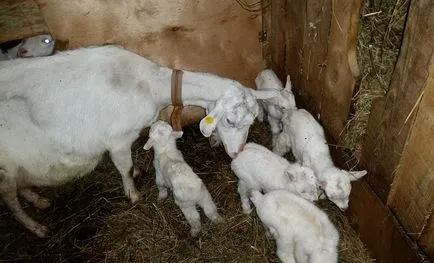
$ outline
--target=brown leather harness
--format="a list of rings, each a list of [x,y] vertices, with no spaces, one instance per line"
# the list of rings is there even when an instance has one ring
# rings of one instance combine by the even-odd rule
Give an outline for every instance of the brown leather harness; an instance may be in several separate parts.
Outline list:
[[[172,73],[171,82],[171,97],[172,105],[174,106],[170,119],[170,123],[174,131],[182,131],[182,112],[183,108],[182,97],[182,81],[183,71],[177,69],[173,69]]]

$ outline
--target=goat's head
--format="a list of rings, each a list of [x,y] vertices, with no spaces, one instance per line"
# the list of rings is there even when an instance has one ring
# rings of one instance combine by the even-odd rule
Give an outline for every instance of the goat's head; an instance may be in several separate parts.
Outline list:
[[[31,37],[24,40],[23,41],[18,51],[18,56],[21,57],[37,57],[48,56],[52,54],[53,53],[54,45],[55,42],[51,35],[36,35],[38,36]]]
[[[273,71],[269,69],[267,69],[260,72],[257,76],[255,80],[256,85],[258,90],[276,90],[280,92],[280,96],[265,100],[264,103],[268,108],[268,114],[270,114],[275,118],[282,118],[282,111],[285,109],[292,109],[296,107],[295,99],[292,90],[292,85],[289,74],[287,77],[286,83],[284,88],[281,81]]]
[[[182,131],[173,131],[172,127],[166,122],[160,120],[153,123],[149,131],[149,138],[143,148],[146,150],[150,149],[156,145],[165,145],[171,140],[175,141],[177,139],[182,137],[183,133]]]
[[[288,176],[289,180],[290,187],[294,187],[296,191],[300,196],[309,201],[314,201],[318,200],[319,194],[319,184],[317,179],[312,169],[302,166],[297,163],[293,163],[285,170],[285,174]]]
[[[349,198],[351,191],[351,182],[359,179],[368,173],[365,170],[361,171],[347,171],[334,167],[328,169],[321,174],[321,178],[325,178],[328,180],[320,182],[320,184],[324,191],[328,199],[334,203],[343,211],[348,208]]]
[[[235,82],[234,83],[235,88],[228,90],[217,100],[210,104],[207,110],[207,114],[200,122],[200,130],[205,137],[210,137],[214,130],[221,140],[227,153],[231,158],[235,158],[238,153],[242,150],[246,142],[249,129],[254,120],[257,116],[259,111],[259,106],[255,99],[267,99],[278,96],[279,93],[275,91],[259,91],[243,87],[242,85]]]

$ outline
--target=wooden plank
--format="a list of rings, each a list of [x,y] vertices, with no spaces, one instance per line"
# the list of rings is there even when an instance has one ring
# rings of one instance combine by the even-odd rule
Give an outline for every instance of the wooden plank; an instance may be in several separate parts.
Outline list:
[[[49,31],[42,16],[38,6],[34,1],[22,0],[2,0],[0,3],[0,43],[1,43],[13,40],[26,38],[35,35],[49,33]]]
[[[287,48],[288,22],[289,16],[287,16],[287,12],[286,8],[287,0],[272,0],[271,9],[271,28],[269,36],[270,40],[271,64],[271,68],[278,74],[281,79],[284,79],[286,72]]]
[[[272,67],[282,80],[286,82],[286,74],[290,74],[296,96],[299,96],[303,102],[303,107],[312,111],[315,115],[320,112],[323,82],[327,52],[327,47],[331,16],[331,4],[330,0],[313,1],[290,0],[273,0],[272,3],[271,39]]]
[[[390,211],[382,202],[369,186],[363,178],[362,180],[352,183],[352,189],[349,208],[346,213],[352,226],[359,234],[361,239],[365,244],[372,255],[378,263],[411,263],[426,262],[422,254],[411,240],[407,236],[404,231],[400,228],[399,224]]]
[[[418,108],[415,120],[412,126],[409,138],[405,145],[402,157],[397,169],[394,181],[392,185],[388,200],[388,204],[396,215],[405,229],[414,240],[419,240],[423,232],[434,209],[434,104],[434,57],[432,50],[431,65],[426,71],[427,81],[423,84],[425,85],[419,105],[414,108]],[[430,244],[424,244],[434,250],[434,243]]]
[[[332,5],[330,0],[308,0],[307,3],[306,14],[304,24],[303,48],[299,52],[303,59],[302,67],[299,71],[302,76],[302,82],[298,91],[303,101],[308,102],[305,106],[308,109],[316,116],[321,112],[321,106],[324,87],[324,80],[329,38],[330,24],[332,17]]]
[[[262,30],[266,35],[266,39],[263,40],[262,45],[262,55],[266,65],[271,65],[271,44],[272,20],[271,15],[272,17],[272,0],[263,0],[262,2],[261,0],[262,14]]]
[[[356,81],[359,76],[359,72],[355,53],[357,40],[357,32],[358,32],[361,2],[360,0],[332,0],[332,15],[328,45],[327,62],[324,79],[324,86],[322,91],[321,112],[321,120],[325,127],[331,134],[336,142],[341,142],[340,136],[346,124],[350,112],[351,100],[353,94]]]
[[[414,114],[405,122],[425,86],[428,71],[433,52],[434,40],[434,27],[431,20],[434,15],[434,6],[431,0],[411,1],[402,45],[400,53],[388,92],[384,98],[379,99],[374,102],[367,128],[367,133],[363,145],[361,161],[364,167],[369,170],[367,180],[382,200],[386,201],[404,146],[407,140],[410,125],[413,121]]]
[[[434,218],[433,214],[431,214],[427,224],[419,240],[419,244],[422,249],[427,253],[431,260],[432,261],[434,261]]]

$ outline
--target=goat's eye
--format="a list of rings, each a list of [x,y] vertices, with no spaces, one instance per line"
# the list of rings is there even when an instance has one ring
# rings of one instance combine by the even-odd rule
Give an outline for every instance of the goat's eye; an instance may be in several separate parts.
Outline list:
[[[52,42],[51,39],[47,38],[44,38],[43,41],[45,44],[48,44]]]
[[[225,121],[228,126],[234,126],[234,122],[232,122],[229,118],[225,118]]]

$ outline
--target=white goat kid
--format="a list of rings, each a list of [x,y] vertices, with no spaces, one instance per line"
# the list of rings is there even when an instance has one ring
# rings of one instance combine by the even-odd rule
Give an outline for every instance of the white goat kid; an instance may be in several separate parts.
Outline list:
[[[308,201],[290,192],[283,190],[275,190],[263,195],[257,190],[253,190],[249,192],[249,196],[256,209],[257,214],[267,230],[273,235],[276,241],[277,250],[277,254],[280,260],[284,263],[334,263],[338,262],[338,254],[339,234],[336,228],[325,213]]]
[[[5,203],[17,220],[36,235],[43,237],[47,235],[47,228],[36,222],[25,213],[17,199],[17,192],[33,203],[43,200],[34,193],[30,194],[28,188],[32,186],[55,186],[89,173],[97,164],[104,152],[108,151],[116,167],[121,175],[125,194],[133,202],[139,201],[139,193],[136,189],[131,174],[133,165],[131,157],[131,145],[139,136],[141,129],[150,125],[157,120],[159,111],[171,104],[171,81],[172,69],[159,66],[147,59],[117,46],[107,46],[88,48],[56,53],[52,56],[4,61],[0,64],[0,193]],[[200,121],[200,129],[203,135],[208,137],[215,130],[219,133],[228,154],[233,157],[243,148],[250,127],[258,113],[257,99],[271,98],[277,94],[269,92],[261,92],[246,88],[237,82],[210,74],[184,71],[182,97],[184,105],[196,105],[205,108],[210,113]]]
[[[53,53],[54,47],[55,42],[51,35],[43,34],[45,35],[39,35],[27,38],[17,45],[13,47],[9,48],[3,52],[3,56],[0,60],[9,60],[19,58],[41,57],[50,55]]]
[[[328,198],[338,206],[342,210],[347,209],[351,190],[351,182],[359,179],[368,173],[365,170],[361,171],[347,171],[337,168],[333,163],[323,129],[310,113],[303,109],[285,111],[282,118],[283,124],[283,132],[278,136],[277,143],[279,149],[277,152],[283,155],[287,149],[292,149],[293,154],[298,162],[305,166],[312,168],[321,186],[324,190]]]
[[[159,191],[159,200],[166,198],[168,194],[167,188],[170,188],[173,192],[174,199],[176,204],[180,208],[191,227],[191,234],[194,238],[201,230],[200,216],[196,208],[197,204],[203,209],[206,216],[214,223],[219,223],[223,221],[222,217],[218,214],[216,206],[210,194],[200,178],[195,174],[191,168],[185,161],[181,153],[176,147],[176,139],[182,137],[183,131],[176,132],[172,130],[172,126],[162,121],[158,121],[151,126],[149,134],[149,139],[144,147],[145,150],[154,149],[154,166],[156,174],[156,181]]]
[[[274,98],[264,100],[260,100],[260,107],[262,104],[258,118],[262,122],[264,111],[265,110],[272,134],[273,144],[278,134],[281,132],[282,128],[281,120],[282,118],[283,110],[288,109],[295,109],[296,105],[294,96],[292,92],[292,84],[288,74],[286,83],[284,88],[282,83],[275,73],[271,69],[267,69],[260,72],[257,76],[255,80],[256,85],[258,90],[274,90],[279,91],[280,95]]]
[[[248,196],[248,191],[252,189],[263,190],[266,192],[273,190],[282,189],[290,191],[310,201],[314,201],[318,200],[318,185],[317,180],[313,172],[310,168],[304,167],[297,163],[290,163],[285,159],[275,154],[263,146],[253,143],[247,143],[244,149],[231,163],[231,168],[238,178],[238,192],[241,198],[243,213],[251,213],[250,202]]]

